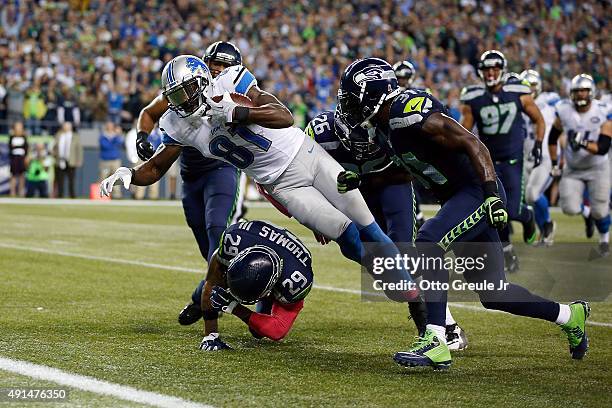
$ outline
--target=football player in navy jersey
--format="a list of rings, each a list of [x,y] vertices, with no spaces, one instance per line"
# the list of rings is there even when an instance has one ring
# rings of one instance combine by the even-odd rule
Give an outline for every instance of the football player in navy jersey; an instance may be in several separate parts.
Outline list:
[[[532,209],[528,207],[524,201],[523,188],[523,147],[526,136],[525,123],[521,112],[525,113],[535,125],[535,140],[532,152],[535,168],[539,165],[542,159],[542,145],[545,129],[544,119],[533,99],[529,84],[522,83],[518,75],[507,75],[507,62],[505,57],[500,51],[492,50],[483,53],[478,64],[478,72],[484,84],[466,87],[462,91],[460,99],[462,103],[462,125],[470,131],[476,125],[479,137],[488,149],[495,165],[495,170],[503,185],[507,195],[507,206],[510,219],[521,222],[523,226],[523,240],[531,245],[536,239],[535,217]],[[508,226],[499,233],[505,245],[504,249],[507,271],[512,272],[518,270],[519,266],[517,258],[510,242],[510,230]]]
[[[263,221],[242,221],[228,227],[222,235],[219,246],[213,255],[210,262],[205,286],[200,299],[204,319],[205,335],[199,347],[205,351],[214,351],[231,348],[219,337],[218,313],[222,312],[235,315],[245,322],[254,337],[260,338],[265,337],[275,341],[280,341],[287,335],[304,304],[304,300],[312,288],[313,283],[312,258],[310,252],[297,237],[287,230]],[[257,303],[256,312],[243,306]]]
[[[183,180],[182,202],[186,221],[193,233],[203,258],[209,262],[224,229],[238,218],[237,211],[241,211],[243,192],[239,190],[240,172],[230,164],[214,159],[206,158],[194,147],[184,146],[180,158],[181,176]],[[145,161],[151,158],[155,151],[147,139],[155,125],[168,109],[168,101],[163,95],[159,95],[140,112],[137,125],[137,151],[141,159]],[[242,64],[242,57],[238,48],[230,42],[219,41],[210,45],[205,51],[203,59],[209,67],[213,78],[217,76],[226,68]],[[193,324],[202,316],[199,299],[194,299],[179,313],[179,322],[183,325]],[[268,97],[260,91],[258,87],[246,83],[241,87],[237,87],[236,92],[248,95],[251,99],[263,104],[268,103]],[[193,298],[197,298],[205,282],[201,281],[198,290],[194,291]]]
[[[333,111],[324,111],[313,118],[306,127],[305,132],[327,151],[347,171],[343,177],[350,179],[352,174],[360,180],[359,188],[376,221],[390,238],[401,247],[414,242],[418,223],[415,219],[416,205],[411,176],[394,164],[380,147],[370,142],[367,131],[358,127],[352,131],[356,133],[352,138],[348,138],[341,122],[335,119]],[[447,342],[451,350],[464,350],[467,346],[467,337],[458,325],[447,307],[446,314],[446,332]],[[409,311],[420,335],[425,332],[426,312],[423,302],[419,301],[409,302]],[[342,188],[349,188],[348,184]]]
[[[449,116],[444,106],[429,93],[412,90],[401,91],[392,68],[386,61],[376,58],[366,58],[352,63],[343,72],[340,82],[337,111],[340,119],[350,129],[376,127],[374,140],[395,162],[431,190],[442,204],[441,210],[418,231],[416,244],[419,255],[431,259],[441,259],[449,249],[462,256],[487,258],[485,267],[466,270],[463,274],[464,280],[477,286],[475,291],[485,308],[556,322],[567,335],[572,359],[582,359],[588,348],[588,339],[585,332],[585,326],[590,310],[588,303],[580,301],[565,305],[542,298],[517,285],[507,282],[504,272],[502,246],[497,230],[506,226],[508,219],[503,186],[498,180],[489,151],[481,141]],[[427,304],[428,318],[427,331],[407,351],[395,353],[394,361],[405,366],[432,366],[436,368],[448,368],[452,362],[445,338],[445,313],[449,275],[441,262],[433,262],[433,267],[422,271],[424,279],[433,284],[423,290]],[[488,287],[485,282],[496,282],[495,290]],[[457,245],[462,242],[480,243],[472,246]]]

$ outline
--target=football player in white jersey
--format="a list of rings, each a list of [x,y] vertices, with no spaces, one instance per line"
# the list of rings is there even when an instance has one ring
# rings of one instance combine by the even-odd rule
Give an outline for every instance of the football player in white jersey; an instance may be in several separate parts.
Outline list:
[[[539,244],[549,246],[553,244],[555,224],[550,215],[548,199],[544,193],[552,181],[550,176],[551,166],[550,156],[546,148],[542,152],[541,165],[534,167],[534,158],[531,153],[535,143],[535,126],[529,118],[525,116],[525,122],[527,130],[527,136],[524,146],[524,157],[527,158],[524,165],[524,178],[527,182],[525,190],[525,201],[533,207],[537,225],[540,231]],[[542,85],[540,74],[534,70],[525,70],[520,75],[521,79],[529,83],[536,104],[542,114],[545,124],[545,136],[542,144],[547,145],[547,136],[556,118],[554,105],[559,99],[559,95],[552,93],[542,93]]]
[[[583,213],[583,195],[586,187],[591,203],[590,214],[582,214],[586,217],[592,217],[600,235],[598,250],[603,257],[609,255],[609,239],[610,217],[609,211],[610,189],[610,167],[608,156],[612,135],[612,115],[608,106],[600,101],[594,99],[595,91],[595,83],[590,75],[580,74],[572,79],[570,87],[570,100],[564,99],[555,105],[557,118],[549,134],[549,147],[553,168],[553,173],[557,171],[557,139],[563,131],[567,139],[563,151],[565,163],[560,184],[560,205],[565,214],[575,215]]]
[[[176,160],[183,146],[194,146],[205,156],[228,162],[241,170],[257,182],[301,223],[311,229],[338,243],[344,256],[361,264],[365,251],[362,241],[387,244],[379,248],[383,256],[395,257],[400,254],[393,242],[380,230],[360,193],[356,190],[342,194],[338,192],[337,177],[344,170],[327,152],[298,128],[292,127],[293,117],[287,108],[275,98],[273,102],[254,107],[239,106],[229,95],[239,87],[248,93],[251,87],[257,87],[257,81],[247,68],[240,65],[227,68],[213,80],[206,64],[198,57],[191,55],[181,55],[168,62],[162,71],[162,89],[171,109],[160,118],[160,128],[163,134],[163,145],[150,160],[132,169],[121,167],[110,177],[101,182],[100,191],[102,195],[109,195],[114,184],[122,182],[126,189],[130,184],[148,185],[160,179],[172,161]],[[417,294],[416,290],[386,292],[389,297],[401,301],[412,300]],[[406,269],[391,270],[382,279],[412,281]],[[212,96],[223,95],[222,101],[214,102]]]

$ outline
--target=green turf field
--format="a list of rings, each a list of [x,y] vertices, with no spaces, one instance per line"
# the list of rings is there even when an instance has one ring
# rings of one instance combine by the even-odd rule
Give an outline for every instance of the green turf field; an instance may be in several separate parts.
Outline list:
[[[406,370],[392,362],[393,353],[409,346],[416,331],[403,305],[378,302],[362,302],[360,296],[335,289],[360,289],[359,269],[343,259],[336,245],[318,246],[309,231],[271,209],[252,209],[247,216],[285,225],[302,238],[313,253],[316,285],[290,335],[281,343],[253,340],[243,323],[231,315],[220,319],[223,338],[236,349],[229,352],[206,353],[198,350],[201,326],[180,327],[176,319],[205,268],[191,234],[185,224],[181,207],[89,205],[46,205],[0,204],[0,356],[36,363],[122,385],[215,406],[428,406],[585,407],[608,406],[612,388],[612,306],[608,303],[592,303],[592,320],[606,325],[588,326],[592,347],[584,361],[570,360],[566,340],[554,324],[462,308],[453,309],[456,318],[469,334],[470,347],[455,356],[449,372],[435,372],[430,369]],[[73,389],[67,402],[51,406],[139,406],[116,398]],[[581,241],[583,234],[581,220],[555,215],[559,222],[558,241]],[[51,383],[0,370],[0,388],[28,386],[49,387]],[[547,250],[539,249],[535,256],[545,260]],[[27,403],[27,407],[49,405]]]

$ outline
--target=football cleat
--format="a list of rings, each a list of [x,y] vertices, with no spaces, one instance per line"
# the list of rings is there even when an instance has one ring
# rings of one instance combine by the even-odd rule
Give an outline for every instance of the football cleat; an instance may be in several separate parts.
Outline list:
[[[608,242],[600,242],[598,246],[597,251],[601,257],[606,257],[610,255],[610,246]]]
[[[460,351],[465,350],[468,346],[468,341],[467,337],[464,332],[459,325],[455,323],[456,324],[448,325],[446,327],[446,340],[449,350],[454,351]]]
[[[589,214],[589,217],[583,217],[585,224],[585,233],[587,238],[592,238],[594,234],[594,230],[595,226],[594,220]]]
[[[202,316],[202,311],[199,305],[191,302],[185,306],[181,311],[178,316],[178,320],[181,325],[190,325],[198,321]]]
[[[513,249],[509,250],[504,250],[504,258],[505,268],[506,272],[511,273],[516,272],[518,271],[520,267],[518,257]]]
[[[556,224],[553,220],[549,222],[544,223],[543,230],[539,241],[539,245],[548,247],[553,245],[554,241],[554,237],[556,230]]]
[[[577,301],[570,304],[571,314],[569,321],[566,324],[560,325],[561,329],[567,335],[569,346],[570,354],[573,359],[582,359],[588,350],[588,337],[586,333],[586,322],[590,314],[590,307],[587,301]]]
[[[411,346],[408,351],[396,353],[393,358],[395,362],[405,367],[426,366],[430,366],[434,369],[448,369],[452,362],[450,351],[447,345],[438,339],[432,330],[427,329],[424,335],[416,338],[415,342]]]
[[[533,209],[529,208],[527,210],[531,213],[531,217],[529,222],[523,224],[523,236],[524,242],[528,244],[532,244],[536,240],[537,234],[535,219],[535,215]]]

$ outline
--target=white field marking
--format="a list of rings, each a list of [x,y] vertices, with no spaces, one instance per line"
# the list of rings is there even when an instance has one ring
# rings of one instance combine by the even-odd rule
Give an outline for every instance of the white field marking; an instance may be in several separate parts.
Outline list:
[[[50,381],[65,386],[97,394],[111,396],[119,399],[157,407],[167,408],[174,407],[207,408],[213,408],[209,405],[201,404],[179,398],[152,392],[140,390],[135,388],[96,379],[92,377],[70,373],[59,369],[4,357],[0,357],[0,370],[6,371],[36,379]]]
[[[137,261],[112,258],[73,253],[33,247],[4,243],[0,243],[0,248],[5,248],[56,255],[92,260],[101,261],[111,263],[125,264],[151,268],[201,274],[205,271],[199,269],[182,267]],[[316,284],[312,286],[317,289],[339,293],[345,293],[359,295],[363,294],[361,290],[336,287],[335,286],[319,285]],[[452,302],[448,303],[454,307],[480,312],[501,313],[506,313],[501,311],[486,309],[480,306],[471,305]],[[589,325],[612,328],[612,323],[600,322],[589,320],[588,323]]]

